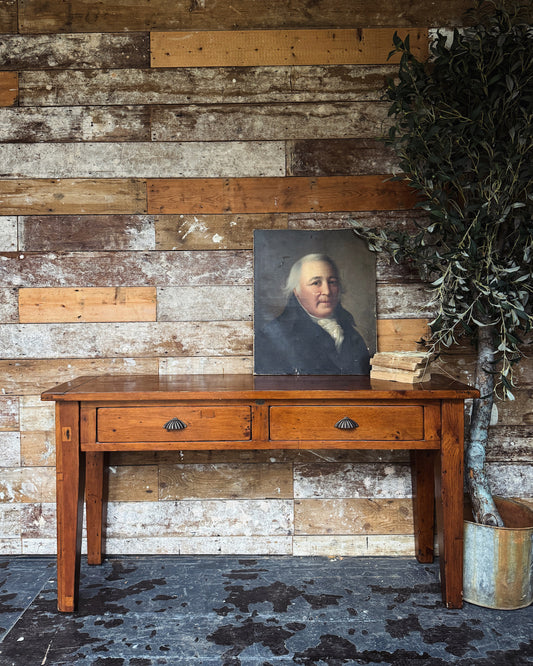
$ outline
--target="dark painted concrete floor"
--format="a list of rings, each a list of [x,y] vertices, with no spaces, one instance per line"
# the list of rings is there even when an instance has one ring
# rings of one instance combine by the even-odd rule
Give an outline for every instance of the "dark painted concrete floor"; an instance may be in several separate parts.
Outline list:
[[[440,600],[437,565],[421,565],[409,558],[358,558],[197,556],[163,557],[130,557],[110,558],[99,568],[83,564],[79,612],[70,615],[56,612],[55,562],[52,558],[0,557],[0,665],[5,666],[57,666],[65,664],[89,664],[93,666],[130,666],[216,664],[223,666],[293,664],[337,666],[343,664],[415,666],[520,666],[533,663],[533,608],[502,612],[466,604],[462,610],[446,610]]]

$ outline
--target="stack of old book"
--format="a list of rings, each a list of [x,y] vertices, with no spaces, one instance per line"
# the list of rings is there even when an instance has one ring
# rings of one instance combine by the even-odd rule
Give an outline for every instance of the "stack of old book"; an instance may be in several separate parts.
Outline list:
[[[374,355],[371,360],[371,369],[370,378],[376,379],[409,383],[415,383],[428,381],[431,377],[430,368],[430,363],[434,356],[431,352],[397,352],[379,352]]]

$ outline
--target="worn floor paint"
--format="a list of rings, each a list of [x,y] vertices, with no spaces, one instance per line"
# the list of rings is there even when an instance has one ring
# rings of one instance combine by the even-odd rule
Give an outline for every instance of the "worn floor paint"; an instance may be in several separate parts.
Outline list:
[[[409,558],[357,558],[197,556],[165,557],[127,557],[109,559],[100,567],[82,566],[79,613],[59,614],[56,610],[55,564],[51,558],[0,557],[0,666],[60,666],[66,664],[89,664],[93,666],[212,665],[232,666],[290,664],[339,666],[343,664],[410,666],[523,666],[533,663],[533,607],[504,613],[467,604],[460,610],[446,610],[441,602],[437,565],[421,565]]]

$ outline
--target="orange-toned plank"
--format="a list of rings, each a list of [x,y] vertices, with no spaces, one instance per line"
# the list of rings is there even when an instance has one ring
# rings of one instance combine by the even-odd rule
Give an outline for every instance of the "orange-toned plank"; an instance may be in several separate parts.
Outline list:
[[[18,76],[17,72],[7,71],[2,71],[0,74],[0,107],[6,107],[14,105],[18,97]]]
[[[146,188],[145,181],[134,179],[22,179],[18,180],[0,180],[0,208],[5,215],[58,214],[137,214],[146,212]]]
[[[105,287],[103,288],[20,288],[19,293],[19,317],[21,323],[86,322],[105,322],[156,321],[156,287]]]
[[[151,67],[272,66],[299,65],[384,64],[393,45],[394,28],[369,28],[365,29],[318,29],[262,30],[172,32],[151,32]],[[427,29],[409,31],[412,50],[422,56],[427,53]],[[404,30],[399,32],[403,38],[408,33]]]
[[[377,329],[378,351],[417,351],[420,347],[419,341],[423,338],[427,339],[430,333],[427,319],[377,319]]]
[[[148,181],[148,212],[153,214],[166,213],[194,214],[203,213],[261,213],[345,211],[403,209],[412,207],[415,202],[414,192],[403,183],[390,181],[383,175],[347,176],[310,178],[302,177],[229,178],[161,179]]]

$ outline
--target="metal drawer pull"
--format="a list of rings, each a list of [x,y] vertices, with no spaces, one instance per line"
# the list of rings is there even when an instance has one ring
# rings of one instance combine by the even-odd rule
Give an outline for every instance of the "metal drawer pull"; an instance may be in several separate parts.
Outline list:
[[[165,423],[163,427],[168,431],[173,431],[182,430],[186,428],[187,426],[185,423],[176,417]]]
[[[336,428],[344,430],[349,430],[354,429],[359,427],[359,424],[358,424],[354,421],[348,417],[344,417],[344,418],[338,421],[335,425]]]

